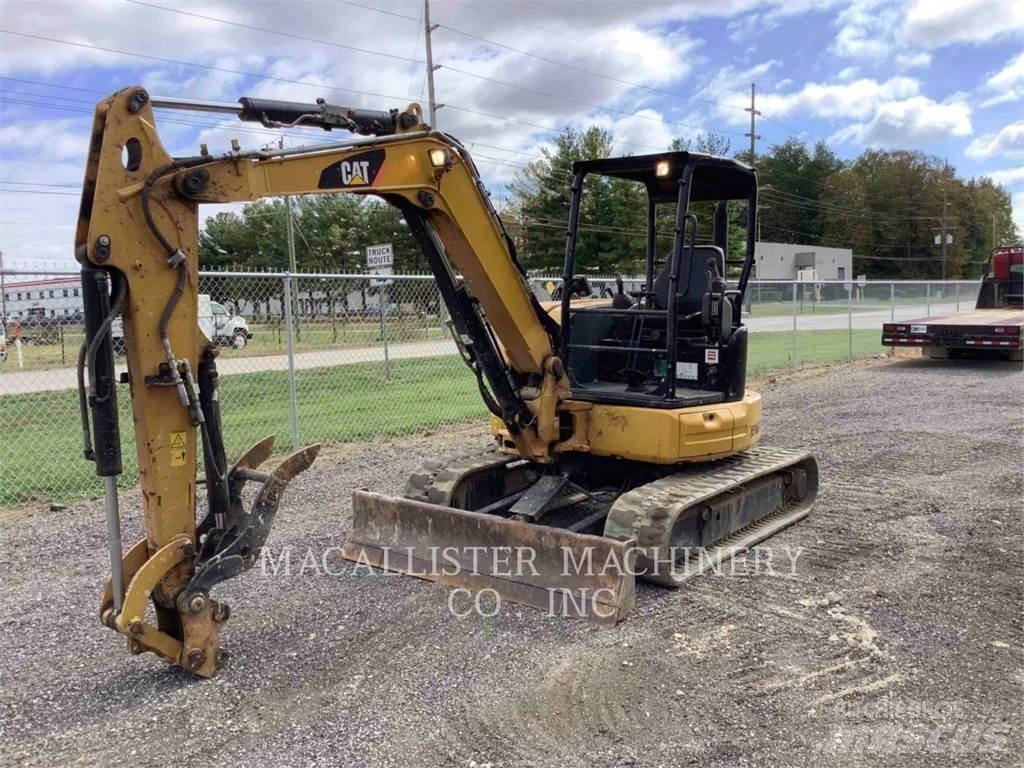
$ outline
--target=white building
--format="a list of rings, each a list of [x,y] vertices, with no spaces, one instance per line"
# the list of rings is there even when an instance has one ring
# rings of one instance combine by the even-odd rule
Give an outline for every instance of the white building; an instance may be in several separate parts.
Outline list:
[[[753,278],[768,280],[796,280],[800,275],[801,270],[814,270],[812,280],[853,280],[852,256],[852,249],[769,242],[755,242],[754,270]]]
[[[8,278],[4,284],[4,305],[8,320],[23,319],[32,316],[40,316],[48,318],[59,318],[77,316],[81,314],[83,305],[80,293],[80,279],[77,275],[43,280],[11,282]]]

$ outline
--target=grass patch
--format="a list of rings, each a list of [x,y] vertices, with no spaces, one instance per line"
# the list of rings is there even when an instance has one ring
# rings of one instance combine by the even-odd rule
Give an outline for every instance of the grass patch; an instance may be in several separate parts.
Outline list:
[[[456,356],[393,360],[386,377],[383,361],[297,371],[299,435],[303,443],[321,442],[336,443],[405,435],[440,425],[483,418],[486,412],[471,375]],[[61,391],[4,396],[0,405],[0,507],[40,500],[65,500],[101,494],[102,484],[82,457],[76,392]],[[280,453],[291,449],[291,425],[287,374],[284,370],[224,376],[221,391],[229,458],[235,457],[264,435],[277,434]],[[848,357],[849,336],[846,329],[798,332],[795,359],[792,335],[787,332],[751,333],[748,354],[748,376],[842,360]],[[119,401],[125,473],[120,479],[122,487],[134,486],[138,478],[127,389],[121,388]],[[881,352],[878,330],[853,330],[853,355],[861,357]]]
[[[485,410],[473,379],[459,358],[449,356],[392,361],[387,379],[382,362],[297,371],[299,433],[303,442],[342,442],[413,433],[437,425],[483,418]],[[94,473],[93,466],[83,459],[76,392],[60,391],[4,396],[0,409],[0,507],[42,500],[65,500],[102,494],[102,482]],[[291,427],[287,371],[276,371],[226,376],[220,381],[229,461],[267,434],[276,434],[280,454],[291,449]],[[127,389],[119,389],[119,402],[124,473],[119,480],[122,487],[132,487],[139,480]]]
[[[748,349],[748,377],[770,372],[847,360],[850,355],[850,332],[846,329],[801,331],[796,334],[796,344],[794,349],[793,334],[787,331],[750,333]],[[880,341],[881,329],[853,329],[852,334],[852,351],[854,359],[879,354],[883,349]]]

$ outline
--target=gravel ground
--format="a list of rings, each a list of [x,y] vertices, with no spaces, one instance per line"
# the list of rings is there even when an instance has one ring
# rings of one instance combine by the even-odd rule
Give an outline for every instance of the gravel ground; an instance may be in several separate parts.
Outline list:
[[[766,442],[815,450],[822,468],[822,491],[812,516],[768,541],[775,552],[799,552],[795,573],[703,577],[678,593],[641,586],[635,612],[614,630],[512,607],[491,618],[450,616],[447,590],[412,578],[328,574],[302,557],[309,546],[318,556],[341,542],[350,518],[350,491],[362,487],[397,493],[404,477],[424,459],[487,442],[481,429],[334,451],[291,485],[268,546],[277,555],[292,547],[291,576],[253,571],[222,589],[235,611],[222,637],[235,656],[216,680],[198,681],[150,656],[131,657],[93,615],[105,562],[100,503],[89,501],[64,510],[0,512],[0,658],[0,765],[114,764],[489,766],[860,765],[1018,765],[1022,748],[1022,465],[1024,377],[1011,365],[895,359],[764,381]],[[137,495],[125,494],[127,539],[141,530]],[[334,549],[327,568],[342,569]]]

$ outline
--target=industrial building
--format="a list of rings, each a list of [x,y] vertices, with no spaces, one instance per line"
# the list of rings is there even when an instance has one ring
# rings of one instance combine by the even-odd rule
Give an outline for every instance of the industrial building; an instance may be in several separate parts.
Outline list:
[[[755,245],[754,270],[753,278],[764,280],[794,280],[803,279],[809,281],[840,280],[853,280],[852,249],[758,241]]]
[[[3,287],[3,308],[8,320],[23,319],[30,317],[61,318],[79,316],[82,311],[82,300],[80,296],[80,278],[76,276],[39,280],[14,282],[6,281]]]

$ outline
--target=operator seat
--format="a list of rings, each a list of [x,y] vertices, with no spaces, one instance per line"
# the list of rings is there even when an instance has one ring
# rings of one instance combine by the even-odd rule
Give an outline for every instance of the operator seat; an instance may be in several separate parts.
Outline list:
[[[725,260],[723,251],[720,247],[707,245],[684,249],[679,281],[678,316],[682,318],[690,314],[701,312],[704,295],[708,289],[707,279],[708,259],[713,257],[717,262],[720,274],[725,275]],[[669,281],[670,264],[667,260],[653,284],[654,302],[658,309],[669,309]]]

